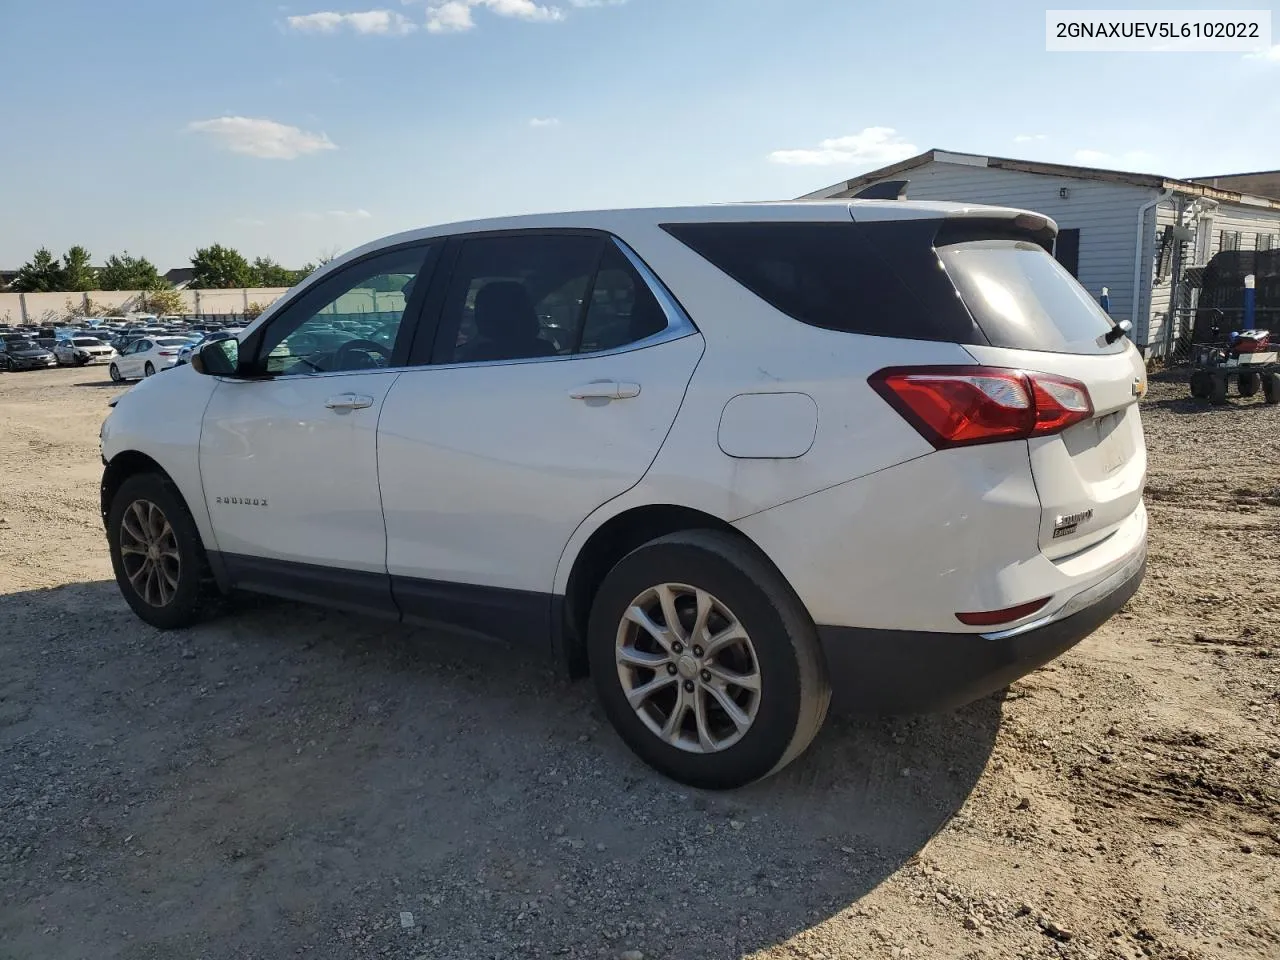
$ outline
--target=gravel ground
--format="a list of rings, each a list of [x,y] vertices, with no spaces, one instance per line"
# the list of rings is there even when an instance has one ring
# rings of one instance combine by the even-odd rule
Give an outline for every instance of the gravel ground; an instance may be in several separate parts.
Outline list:
[[[1144,409],[1151,461],[1152,551],[1148,583],[1121,615],[1056,663],[954,716],[835,720],[802,759],[773,780],[730,794],[702,794],[660,779],[636,762],[603,722],[586,684],[570,684],[502,649],[284,603],[246,602],[196,629],[164,635],[135,620],[115,591],[97,511],[97,428],[114,389],[96,369],[0,375],[0,958],[592,958],[1277,958],[1280,937],[1280,409],[1245,400],[1212,411],[1184,401],[1185,384],[1156,383]]]

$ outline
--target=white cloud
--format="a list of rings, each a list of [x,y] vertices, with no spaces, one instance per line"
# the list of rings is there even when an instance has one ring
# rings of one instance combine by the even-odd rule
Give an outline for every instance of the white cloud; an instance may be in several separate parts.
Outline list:
[[[885,127],[869,127],[856,134],[822,141],[816,149],[795,149],[774,151],[767,156],[771,162],[792,165],[825,165],[842,164],[866,166],[886,165],[903,160],[920,152],[916,146],[903,140],[894,129]]]
[[[624,5],[629,0],[568,0],[570,6],[580,8],[594,8]]]
[[[257,218],[242,217],[236,218],[235,223],[240,225],[260,227],[266,225],[267,221]]]
[[[368,219],[373,216],[369,211],[363,208],[359,208],[351,211],[341,210],[332,210],[327,212],[327,216],[338,219]]]
[[[416,29],[416,24],[398,12],[380,9],[361,12],[344,13],[322,12],[287,17],[287,21],[290,27],[301,32],[322,33],[333,33],[345,26],[360,34],[375,35],[405,35]]]
[[[428,31],[433,33],[466,31],[474,27],[474,21],[472,17],[470,0],[447,0],[442,3],[433,3],[428,6],[426,26]]]
[[[472,29],[476,25],[472,14],[473,8],[482,7],[499,16],[534,22],[551,22],[563,20],[565,15],[559,7],[530,0],[428,0],[426,26],[431,33],[460,32]]]
[[[1013,137],[1014,143],[1024,143],[1044,141],[1048,139],[1047,135],[1043,134],[1018,134]]]
[[[268,119],[225,116],[212,119],[192,122],[186,128],[190,131],[206,134],[228,151],[266,159],[294,159],[300,156],[317,152],[338,149],[325,133],[313,133]]]
[[[1245,59],[1255,60],[1280,61],[1280,44],[1276,44],[1264,50],[1252,52],[1245,55]]]
[[[544,118],[539,118],[535,117],[530,119],[528,123],[529,127],[538,128],[557,127],[562,122],[557,118],[552,117]]]
[[[1104,169],[1143,170],[1150,171],[1157,162],[1156,156],[1146,151],[1139,150],[1114,153],[1089,149],[1076,150],[1072,158],[1077,164]]]

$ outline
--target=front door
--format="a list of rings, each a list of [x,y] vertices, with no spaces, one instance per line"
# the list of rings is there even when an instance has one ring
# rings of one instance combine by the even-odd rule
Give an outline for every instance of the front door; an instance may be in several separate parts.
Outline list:
[[[448,283],[433,293],[432,314],[440,318],[429,365],[409,367],[395,382],[386,401],[378,437],[379,470],[388,537],[387,564],[396,599],[407,620],[447,623],[512,640],[545,640],[557,561],[576,528],[594,509],[638,483],[658,453],[703,350],[703,341],[676,305],[622,246],[605,235],[523,233],[462,239]]]
[[[218,386],[205,413],[200,448],[200,466],[204,492],[218,548],[233,583],[243,587],[305,600],[319,600],[357,610],[395,614],[385,570],[386,539],[378,487],[376,431],[384,400],[400,373],[419,299],[411,295],[428,254],[426,246],[413,244],[363,258],[305,290],[239,344],[256,379],[224,379]]]

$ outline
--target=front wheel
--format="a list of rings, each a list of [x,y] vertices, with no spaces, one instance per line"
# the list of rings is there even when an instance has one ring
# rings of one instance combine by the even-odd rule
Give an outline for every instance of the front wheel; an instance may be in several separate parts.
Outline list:
[[[109,368],[109,375],[111,380],[117,383],[122,382],[123,378],[116,364],[112,363]]]
[[[1240,372],[1237,376],[1237,384],[1238,394],[1242,397],[1251,397],[1255,395],[1259,386],[1259,374],[1252,372]]]
[[[150,377],[154,375],[156,371],[152,363],[149,361],[145,363],[144,372],[144,377]]]
[[[145,473],[128,477],[116,492],[109,507],[107,529],[110,554],[117,583],[126,602],[142,620],[163,630],[191,625],[202,615],[208,595],[205,559],[199,533],[180,495],[168,480],[159,474]]]
[[[1265,403],[1270,405],[1274,405],[1280,402],[1280,373],[1274,372],[1261,374],[1261,382]]]
[[[692,529],[652,541],[624,557],[607,575],[593,603],[588,633],[590,665],[602,706],[624,741],[648,764],[675,780],[700,788],[725,789],[742,786],[774,773],[801,754],[822,726],[830,699],[830,688],[814,625],[793,590],[755,547],[730,533]]]

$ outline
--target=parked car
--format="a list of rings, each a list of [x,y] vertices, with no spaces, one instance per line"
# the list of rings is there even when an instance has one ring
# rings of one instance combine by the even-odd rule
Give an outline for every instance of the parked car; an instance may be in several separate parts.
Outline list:
[[[14,338],[6,337],[0,350],[0,368],[10,372],[56,366],[57,362],[53,354],[32,339]]]
[[[121,398],[103,426],[102,508],[115,575],[126,601],[144,621],[165,629],[193,623],[213,590],[257,590],[415,623],[440,623],[552,651],[574,672],[591,671],[606,716],[641,758],[672,778],[701,787],[732,788],[775,772],[803,751],[822,724],[831,698],[878,713],[947,709],[993,692],[1069,648],[1113,614],[1139,586],[1145,568],[1147,521],[1142,499],[1146,459],[1137,403],[1147,384],[1142,356],[1051,254],[1055,224],[1017,209],[857,200],[521,217],[423,230],[366,246],[310,277],[235,338],[207,343],[184,370],[145,382]],[[384,313],[341,314],[376,293]]]
[[[117,382],[151,376],[176,364],[180,348],[189,342],[186,337],[165,336],[155,337],[145,336],[126,345],[110,363],[109,372],[111,379]]]
[[[54,348],[53,352],[59,365],[75,365],[80,366],[93,363],[107,363],[116,357],[116,352],[110,345],[95,337],[83,336],[76,336],[60,339]]]
[[[187,344],[180,348],[177,361],[177,366],[189,363],[191,356],[206,343],[215,340],[233,338],[239,334],[241,330],[221,330],[219,331],[209,331],[198,337],[192,338]]]

